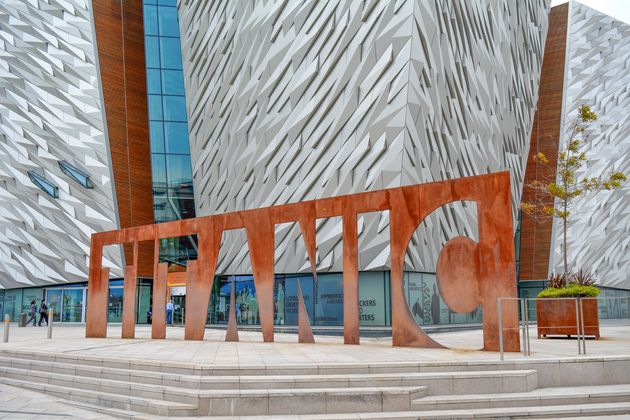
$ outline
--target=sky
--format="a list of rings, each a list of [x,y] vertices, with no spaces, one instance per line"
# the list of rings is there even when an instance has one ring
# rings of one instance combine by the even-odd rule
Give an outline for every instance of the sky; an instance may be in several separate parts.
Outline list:
[[[630,24],[630,0],[576,0],[591,8],[599,11],[625,23]],[[551,5],[552,7],[567,2],[567,0],[552,0]]]

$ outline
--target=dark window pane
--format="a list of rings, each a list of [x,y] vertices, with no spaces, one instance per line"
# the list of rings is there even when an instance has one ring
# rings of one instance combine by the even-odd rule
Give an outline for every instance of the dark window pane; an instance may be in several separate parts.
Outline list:
[[[145,39],[145,51],[146,65],[147,67],[158,68],[160,67],[160,51],[158,37],[148,36]]]
[[[195,217],[195,208],[193,199],[188,199],[173,197],[169,197],[169,202],[178,218],[183,219]]]
[[[149,117],[150,120],[163,120],[162,104],[160,95],[148,95]]]
[[[164,155],[156,154],[152,154],[151,158],[152,164],[152,174],[153,184],[154,188],[157,187],[166,185],[165,156]]]
[[[190,156],[182,155],[166,155],[168,176],[168,186],[171,188],[176,188],[186,184],[192,183]]]
[[[145,35],[158,35],[158,26],[157,11],[157,7],[153,6],[145,5],[143,9],[144,27],[144,31]]]
[[[179,38],[166,38],[160,37],[160,51],[161,67],[168,69],[182,69],[182,59],[181,55],[180,42]]]
[[[147,69],[147,92],[150,94],[161,94],[160,70],[155,69]]]
[[[184,91],[183,74],[181,70],[162,70],[162,79],[163,93],[170,95],[184,95]]]
[[[164,112],[164,121],[187,121],[187,116],[186,112],[185,99],[183,96],[163,96]]]
[[[151,153],[164,153],[164,143],[163,122],[158,122],[150,121],[150,135]]]
[[[165,122],[166,153],[189,154],[188,128],[187,123],[171,122]]]
[[[169,36],[180,37],[179,28],[177,14],[177,9],[173,7],[158,7],[159,31],[161,36]]]

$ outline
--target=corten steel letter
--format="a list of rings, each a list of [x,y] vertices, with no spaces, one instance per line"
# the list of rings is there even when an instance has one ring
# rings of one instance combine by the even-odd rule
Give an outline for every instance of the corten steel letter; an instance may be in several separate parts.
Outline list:
[[[418,326],[409,309],[404,293],[403,275],[405,254],[408,244],[420,221],[420,194],[417,186],[413,187],[406,187],[394,190],[389,194],[390,204],[390,241],[391,263],[390,286],[392,321],[392,341],[394,346],[442,348],[443,346],[432,339]]]
[[[109,269],[102,269],[103,242],[94,233],[91,239],[90,262],[88,290],[88,298],[89,304],[86,309],[86,337],[91,338],[102,338],[106,337],[107,323],[107,307],[109,292]]]
[[[273,342],[274,338],[274,303],[273,299],[274,289],[274,248],[275,235],[273,219],[271,217],[271,211],[268,209],[259,209],[248,217],[244,218],[245,227],[253,273],[256,293],[259,309],[259,316],[264,342]]]
[[[313,343],[315,342],[307,311],[305,305],[302,292],[301,285],[298,279],[297,289],[298,295],[298,343]]]
[[[123,297],[122,325],[121,338],[135,338],[136,307],[137,270],[138,264],[138,258],[139,246],[138,242],[133,242],[133,264],[125,267]]]
[[[187,293],[186,302],[185,339],[190,340],[203,340],[205,331],[209,303],[212,290],[222,231],[217,223],[210,221],[200,225],[198,234],[198,260],[188,261],[187,272],[186,289]]]
[[[166,264],[157,264],[159,238],[200,234],[199,260],[189,266],[190,308],[187,312],[186,338],[202,339],[209,292],[211,288],[222,230],[245,228],[247,236],[264,340],[273,342],[274,234],[274,226],[279,223],[298,222],[304,238],[315,281],[315,222],[316,218],[343,217],[344,298],[344,342],[359,343],[358,299],[357,214],[390,210],[392,337],[395,346],[442,347],[421,330],[411,315],[403,290],[404,256],[410,240],[417,227],[431,212],[444,205],[458,201],[475,201],[478,209],[479,243],[464,237],[456,237],[447,242],[438,259],[437,268],[437,284],[446,303],[456,312],[467,312],[483,304],[484,350],[498,350],[496,297],[516,297],[516,284],[509,172],[493,174],[369,192],[197,218],[94,234],[92,238],[88,294],[89,298],[86,332],[87,337],[104,337],[106,333],[108,283],[106,270],[101,270],[102,246],[107,245],[150,240],[155,240],[153,320],[153,338],[165,338]],[[519,351],[518,315],[515,311],[504,311],[505,350]]]
[[[152,305],[152,339],[162,339],[166,338],[166,307],[167,287],[168,267],[168,263],[158,263],[156,275],[154,275]],[[157,255],[154,260],[157,261]]]
[[[230,295],[230,305],[228,319],[228,325],[227,325],[225,341],[228,342],[238,342],[239,339],[236,316],[235,290],[234,275],[232,279]]]
[[[135,338],[135,325],[136,305],[137,271],[135,265],[129,265],[125,267],[123,301],[122,324],[121,338]]]
[[[359,344],[360,338],[359,324],[358,293],[358,245],[357,216],[353,209],[344,206],[342,219],[343,233],[343,281],[344,303],[344,344]]]

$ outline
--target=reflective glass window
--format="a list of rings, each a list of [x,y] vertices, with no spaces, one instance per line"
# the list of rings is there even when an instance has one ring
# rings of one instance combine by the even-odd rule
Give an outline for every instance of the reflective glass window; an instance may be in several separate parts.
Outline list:
[[[184,95],[184,83],[183,74],[181,70],[163,70],[161,75],[162,77],[163,94],[170,95]]]
[[[145,52],[146,66],[149,68],[160,68],[160,51],[158,38],[154,36],[145,36]]]
[[[164,155],[158,154],[152,154],[151,160],[152,164],[152,177],[154,186],[166,186],[166,175],[165,160]]]
[[[94,186],[90,178],[90,175],[82,171],[69,163],[65,161],[58,161],[58,164],[62,172],[76,181],[86,188],[92,189]]]
[[[145,5],[143,9],[144,29],[145,35],[158,35],[158,15],[156,6]]]
[[[182,69],[182,59],[181,55],[180,42],[179,38],[172,38],[160,37],[160,53],[161,67],[167,69]]]
[[[185,98],[182,96],[163,96],[164,114],[163,120],[168,121],[179,121],[183,122],[187,121],[186,107],[185,102]]]
[[[166,153],[184,154],[188,154],[190,153],[188,137],[188,130],[187,123],[179,122],[167,122],[163,125],[165,126]]]
[[[108,311],[108,322],[121,322],[122,320],[123,292],[123,287],[109,288]]]
[[[147,93],[152,94],[161,94],[162,92],[160,76],[160,70],[156,69],[147,69]]]
[[[159,33],[161,36],[165,36],[180,37],[179,28],[177,16],[177,9],[174,7],[158,7]]]
[[[158,95],[148,95],[149,119],[152,120],[163,120],[162,104],[161,100],[162,96]]]
[[[157,0],[158,4],[161,5],[172,6],[176,6],[177,4],[177,0]]]
[[[169,187],[176,187],[182,184],[192,182],[190,157],[185,155],[166,155],[168,178],[168,183]]]
[[[156,5],[157,4],[157,0],[145,0],[142,2],[146,5],[148,4],[152,5]]]
[[[164,153],[164,145],[163,122],[152,121],[149,123],[150,129],[150,136],[151,152],[156,153]]]
[[[54,198],[59,198],[59,191],[58,187],[49,181],[45,179],[42,175],[34,171],[28,171],[27,173],[32,182],[41,189],[49,195]]]

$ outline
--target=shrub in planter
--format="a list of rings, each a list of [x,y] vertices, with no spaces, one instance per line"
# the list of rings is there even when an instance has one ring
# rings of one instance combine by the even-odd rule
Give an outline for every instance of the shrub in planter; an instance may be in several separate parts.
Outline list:
[[[552,275],[547,284],[547,288],[540,292],[538,297],[550,300],[537,300],[538,337],[550,335],[578,335],[575,300],[561,299],[556,298],[589,298],[598,296],[601,290],[593,285],[595,278],[591,275],[580,270],[577,274]],[[581,299],[582,316],[585,335],[600,337],[597,300],[593,299]],[[578,300],[578,309],[580,302]]]

